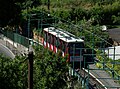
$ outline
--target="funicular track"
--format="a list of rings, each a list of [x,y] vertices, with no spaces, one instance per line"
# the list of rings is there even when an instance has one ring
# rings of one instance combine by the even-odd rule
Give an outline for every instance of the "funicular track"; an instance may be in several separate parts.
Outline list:
[[[98,69],[95,64],[91,65],[89,67],[89,74],[91,74],[95,76],[95,80],[96,78],[102,86],[97,86],[101,88],[99,89],[103,88],[104,85],[105,89],[120,89],[120,84],[119,86],[118,82],[114,82],[116,81],[116,79],[112,77],[108,74],[108,72],[104,71],[109,69]]]
[[[95,75],[94,77],[90,72],[89,74],[87,70],[83,68],[81,71],[82,72],[79,72],[81,76],[82,74],[82,77],[87,76],[84,78],[86,78],[90,79],[88,81],[88,85],[90,89],[100,89],[100,86],[103,86],[99,81],[96,77],[95,79]],[[104,86],[103,88],[105,89]],[[89,77],[90,78],[88,78],[88,77]]]
[[[86,69],[82,68],[82,69],[76,72],[79,74],[83,79],[84,77],[84,81],[86,85],[87,86],[89,87],[86,89],[108,89],[98,80],[100,79],[98,79],[93,75]]]

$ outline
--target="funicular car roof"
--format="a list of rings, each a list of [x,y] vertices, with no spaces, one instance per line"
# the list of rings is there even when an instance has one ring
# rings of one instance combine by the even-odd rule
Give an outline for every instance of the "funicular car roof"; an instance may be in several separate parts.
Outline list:
[[[70,33],[59,28],[51,27],[47,27],[49,28],[44,28],[44,32],[45,31],[55,36],[64,41],[69,43],[70,42],[83,42],[85,41],[81,39]]]

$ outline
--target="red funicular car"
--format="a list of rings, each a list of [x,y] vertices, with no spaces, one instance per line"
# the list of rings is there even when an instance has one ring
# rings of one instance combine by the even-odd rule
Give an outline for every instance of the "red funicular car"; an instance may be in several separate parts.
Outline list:
[[[44,36],[43,41],[43,46],[50,49],[51,50],[56,53],[59,51],[57,50],[61,50],[63,58],[66,54],[68,55],[68,59],[67,61],[71,62],[75,61],[73,62],[78,62],[83,61],[83,56],[84,48],[83,50],[84,46],[84,40],[81,39],[76,37],[72,34],[59,28],[49,27],[48,28],[44,28],[43,31]]]

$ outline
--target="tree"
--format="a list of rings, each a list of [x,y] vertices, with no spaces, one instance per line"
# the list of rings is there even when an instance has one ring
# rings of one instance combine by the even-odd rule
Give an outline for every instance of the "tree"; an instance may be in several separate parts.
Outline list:
[[[17,58],[13,60],[2,56],[0,56],[0,89],[21,89],[19,88],[27,89],[27,64],[23,63],[21,63],[19,62],[23,60],[21,59],[25,59],[23,58],[17,57]]]
[[[37,51],[36,52],[35,58],[34,63],[35,61],[34,67],[35,71],[34,69],[34,75],[35,79],[34,77],[35,85],[34,83],[35,87],[33,88],[38,89],[36,88],[40,89],[38,88],[45,89],[45,88],[49,89],[47,88],[52,89],[63,89],[66,85],[66,81],[64,81],[66,74],[68,71],[68,66],[67,66],[65,58],[60,57],[60,56],[58,53],[57,55],[52,52],[42,48],[39,48],[39,52]],[[37,50],[38,50],[38,48],[36,49]],[[41,53],[40,51],[41,49]]]
[[[9,24],[13,24],[17,23],[20,19],[21,8],[20,7],[17,3],[19,3],[17,2],[21,3],[25,0],[0,0],[0,14],[1,12],[0,17],[0,26],[5,26]]]
[[[63,89],[66,85],[66,74],[68,71],[68,67],[65,58],[62,57],[58,54],[54,54],[54,53],[47,50],[40,46],[41,47],[35,47],[35,52],[34,61],[33,66],[34,64],[33,73],[33,83],[34,89],[47,89],[45,88],[54,89]],[[0,83],[0,89],[27,89],[28,85],[28,70],[27,65],[28,67],[27,61],[23,61],[27,58],[23,57],[16,57],[14,60],[0,56],[0,81],[3,81],[1,82]]]

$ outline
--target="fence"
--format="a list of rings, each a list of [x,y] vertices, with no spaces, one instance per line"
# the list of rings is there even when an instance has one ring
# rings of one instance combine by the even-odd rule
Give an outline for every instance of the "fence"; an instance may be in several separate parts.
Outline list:
[[[18,43],[28,48],[29,46],[29,39],[28,38],[21,35],[17,33],[11,32],[13,31],[4,30],[3,35],[4,33],[4,37],[5,36],[14,42]]]

